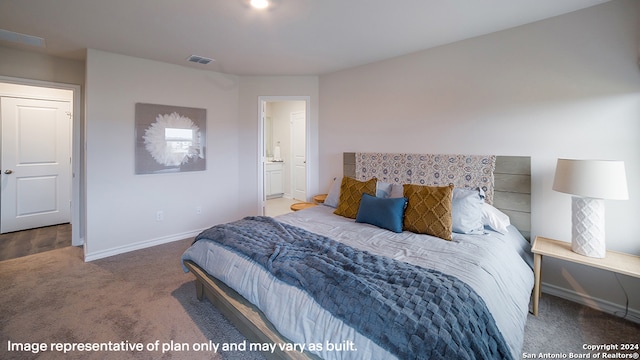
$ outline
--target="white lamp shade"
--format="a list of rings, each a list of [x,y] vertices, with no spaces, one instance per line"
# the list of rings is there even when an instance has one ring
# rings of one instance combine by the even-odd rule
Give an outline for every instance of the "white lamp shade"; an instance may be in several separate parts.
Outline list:
[[[624,161],[591,160],[558,159],[555,174],[553,186],[553,190],[583,197],[602,199],[624,200],[628,199],[628,193]]]

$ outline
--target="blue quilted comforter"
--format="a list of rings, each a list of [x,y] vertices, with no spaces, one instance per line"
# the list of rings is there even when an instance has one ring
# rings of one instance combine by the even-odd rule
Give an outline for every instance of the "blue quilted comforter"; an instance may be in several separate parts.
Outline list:
[[[512,355],[484,302],[467,284],[450,275],[358,250],[330,239],[293,226],[281,223],[269,217],[248,217],[235,222],[214,226],[198,235],[195,241],[206,239],[216,242],[258,263],[280,280],[307,292],[326,310],[401,359],[511,359]]]

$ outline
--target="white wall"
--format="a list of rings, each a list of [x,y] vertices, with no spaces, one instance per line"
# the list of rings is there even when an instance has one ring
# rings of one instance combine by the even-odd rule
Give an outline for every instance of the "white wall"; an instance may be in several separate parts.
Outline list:
[[[22,50],[0,46],[0,75],[20,78],[37,80],[61,83],[76,84],[80,85],[84,83],[85,66],[84,61],[73,60]]]
[[[532,24],[320,77],[320,184],[328,184],[331,177],[341,174],[342,151],[360,151],[526,155],[532,157],[532,234],[566,240],[570,240],[570,196],[551,191],[556,159],[562,157],[625,160],[629,186],[630,201],[606,201],[607,241],[609,249],[640,255],[640,244],[635,227],[640,211],[640,75],[638,67],[638,16],[640,3],[630,0],[616,0],[602,5]],[[624,294],[611,273],[548,259],[543,263],[545,290],[582,300],[583,295],[604,300],[597,305],[625,304]],[[621,275],[621,280],[629,293],[631,308],[640,309],[640,280]]]
[[[241,168],[239,149],[242,140],[238,123],[238,77],[92,50],[88,50],[86,66],[86,198],[87,206],[86,261],[122,252],[192,236],[200,230],[217,223],[234,220],[245,215],[248,209],[239,201],[241,190],[238,179]],[[134,120],[135,106],[137,102],[201,108],[207,109],[207,170],[183,173],[143,175],[135,175],[134,152]],[[164,222],[155,221],[157,210],[164,211]],[[196,207],[202,207],[202,214],[196,215]]]
[[[88,49],[86,67],[86,118],[87,228],[85,252],[87,261],[123,252],[189,237],[210,226],[260,213],[258,194],[258,96],[309,96],[311,112],[311,156],[317,170],[318,79],[314,76],[304,77],[241,77],[205,71]],[[207,112],[207,171],[169,174],[135,175],[134,152],[134,110],[137,102],[204,108]],[[310,182],[312,191],[317,191],[317,171],[312,171]],[[164,222],[155,221],[157,210],[164,211]],[[202,214],[196,215],[196,207],[202,207]]]

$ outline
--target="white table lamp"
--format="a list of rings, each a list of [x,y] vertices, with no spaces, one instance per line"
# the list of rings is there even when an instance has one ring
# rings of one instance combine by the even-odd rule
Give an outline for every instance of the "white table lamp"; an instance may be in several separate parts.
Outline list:
[[[553,190],[574,195],[572,199],[572,250],[576,253],[595,258],[604,258],[606,254],[604,199],[628,200],[628,194],[624,161],[586,160],[558,159],[554,179]]]

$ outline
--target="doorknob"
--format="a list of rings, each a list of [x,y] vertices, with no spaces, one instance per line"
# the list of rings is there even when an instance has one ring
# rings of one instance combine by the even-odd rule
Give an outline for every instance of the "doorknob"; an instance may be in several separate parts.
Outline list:
[[[12,170],[8,169],[3,172],[6,174],[11,174],[14,172]]]

